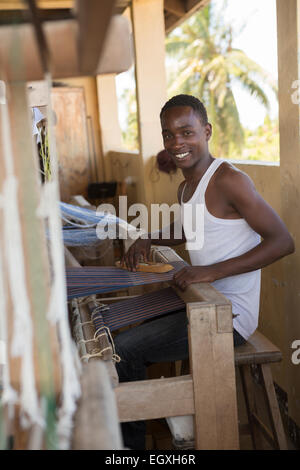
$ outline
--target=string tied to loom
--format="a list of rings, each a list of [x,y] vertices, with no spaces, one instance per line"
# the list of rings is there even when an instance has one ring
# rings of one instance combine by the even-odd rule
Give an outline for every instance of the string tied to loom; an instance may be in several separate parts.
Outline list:
[[[114,343],[110,330],[107,326],[101,326],[95,331],[94,338],[98,340],[98,338],[107,334],[109,340],[111,344],[111,347],[104,349],[108,349],[111,348],[112,350],[112,360],[119,363],[121,360],[120,356],[117,355],[116,352]],[[104,333],[97,334],[100,331],[104,329]],[[103,349],[102,352],[104,351]]]
[[[91,319],[94,320],[95,316],[102,313],[103,312],[109,310],[109,306],[101,303],[102,304],[98,304],[97,307],[94,308],[92,313],[91,314]]]

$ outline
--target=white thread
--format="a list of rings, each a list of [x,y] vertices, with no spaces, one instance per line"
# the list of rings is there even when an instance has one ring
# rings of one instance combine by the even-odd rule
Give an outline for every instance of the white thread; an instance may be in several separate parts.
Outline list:
[[[48,123],[49,147],[52,181],[44,184],[40,206],[38,212],[40,216],[48,217],[50,241],[50,249],[53,272],[53,281],[50,298],[48,313],[48,318],[51,323],[57,323],[61,349],[60,355],[62,370],[62,400],[60,408],[58,411],[58,422],[57,427],[60,449],[69,449],[73,422],[73,416],[76,409],[76,403],[81,393],[78,376],[80,372],[81,366],[77,350],[70,334],[68,321],[66,287],[64,259],[64,249],[61,236],[62,228],[59,210],[58,166],[57,159],[56,146],[52,123],[53,117],[51,103],[51,77],[49,74],[45,77],[48,84]]]
[[[18,205],[18,183],[14,175],[12,145],[7,104],[0,105],[1,111],[1,124],[3,150],[6,174],[7,176],[3,184],[4,241],[6,265],[8,271],[9,283],[13,306],[13,317],[14,331],[12,340],[11,351],[12,356],[22,356],[21,383],[20,404],[21,424],[26,427],[32,423],[36,423],[42,426],[43,422],[38,403],[35,385],[35,379],[33,367],[32,332],[32,324],[30,314],[30,306],[26,286],[24,261],[22,249],[21,226]]]
[[[18,398],[17,393],[12,387],[10,381],[10,371],[8,357],[8,349],[7,326],[7,309],[6,288],[5,290],[3,275],[4,269],[1,246],[0,249],[0,337],[3,344],[3,353],[5,361],[5,366],[2,371],[2,385],[3,389],[1,398],[3,405],[13,405],[16,403]],[[1,195],[0,202],[0,207],[2,208],[3,197]]]

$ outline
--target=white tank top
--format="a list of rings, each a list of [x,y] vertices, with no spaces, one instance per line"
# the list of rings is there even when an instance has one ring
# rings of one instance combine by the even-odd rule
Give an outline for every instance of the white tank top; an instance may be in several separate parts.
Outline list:
[[[203,212],[202,223],[200,229],[204,235],[202,248],[198,249],[192,249],[188,248],[192,266],[204,266],[214,264],[241,255],[250,250],[260,243],[260,237],[248,224],[245,219],[222,219],[214,216],[208,212],[205,201],[205,194],[209,181],[217,169],[225,160],[219,159],[215,159],[204,174],[191,198],[187,203],[183,203],[184,186],[181,197],[182,219],[184,225],[184,217],[188,204],[195,214],[196,207],[199,213],[199,207]],[[233,314],[237,315],[233,320],[233,326],[246,340],[254,332],[258,324],[260,293],[261,270],[257,270],[250,272],[232,276],[218,280],[212,283],[215,288],[231,301]],[[196,204],[202,205],[197,207]]]

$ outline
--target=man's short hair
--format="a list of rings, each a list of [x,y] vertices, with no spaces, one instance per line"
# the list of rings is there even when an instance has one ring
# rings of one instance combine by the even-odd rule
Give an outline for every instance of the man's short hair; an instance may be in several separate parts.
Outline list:
[[[172,107],[183,106],[190,106],[199,116],[203,124],[204,125],[208,123],[208,118],[206,109],[202,102],[197,98],[191,95],[182,94],[174,96],[169,100],[168,100],[162,108],[160,114],[160,119],[164,112],[168,109]]]

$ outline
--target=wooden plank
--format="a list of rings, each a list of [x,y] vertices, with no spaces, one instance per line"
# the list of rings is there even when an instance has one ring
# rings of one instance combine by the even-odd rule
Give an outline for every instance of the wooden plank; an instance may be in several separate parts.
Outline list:
[[[52,386],[53,374],[55,378],[56,391],[60,391],[61,383],[59,361],[53,361],[53,364],[49,364],[50,347],[56,359],[58,354],[58,339],[56,335],[56,327],[50,327],[46,320],[47,316],[50,272],[49,261],[47,251],[47,242],[43,222],[37,215],[37,211],[40,201],[40,189],[38,177],[37,153],[33,146],[26,97],[26,84],[12,84],[9,88],[11,99],[9,106],[13,143],[14,161],[19,191],[19,207],[21,216],[24,259],[26,268],[27,288],[30,296],[32,319],[35,329],[34,335],[38,352],[35,356],[39,368],[38,379],[40,387],[51,390]],[[49,330],[53,330],[53,334],[49,335]]]
[[[248,420],[253,449],[257,449],[259,444],[259,436],[257,436],[257,430],[256,425],[254,421],[254,416],[257,410],[256,409],[253,382],[249,365],[243,365],[238,367],[239,368],[244,397]]]
[[[53,108],[57,117],[57,124],[55,129],[57,144],[57,150],[59,157],[60,175],[60,190],[61,200],[69,203],[71,196],[78,194],[86,195],[89,178],[89,148],[87,127],[86,114],[86,103],[84,89],[81,87],[60,87],[52,89],[52,98]]]
[[[255,426],[257,429],[257,431],[261,432],[262,436],[261,437],[262,442],[263,442],[263,438],[267,441],[269,445],[271,445],[273,449],[277,449],[278,447],[276,440],[274,440],[274,437],[270,431],[266,426],[261,420],[258,415],[254,414],[253,414],[252,418]],[[263,450],[263,443],[261,447]]]
[[[247,364],[257,364],[265,362],[280,362],[282,359],[282,353],[274,344],[258,331],[257,331],[246,341],[248,342],[240,346],[235,349],[235,361],[236,365]]]
[[[195,441],[196,449],[239,449],[235,376],[233,353],[233,342],[232,333],[217,333],[216,309],[214,305],[204,305],[198,304],[188,304],[189,331],[190,365],[193,379],[195,406]],[[230,317],[230,306],[226,314]]]
[[[183,17],[181,16],[185,15],[186,11],[184,3],[182,0],[164,0],[164,9],[169,12],[173,14],[178,17]]]
[[[38,8],[43,9],[69,9],[73,8],[74,4],[74,0],[37,0],[37,4]],[[0,10],[22,10],[27,8],[24,2],[19,0],[0,0]]]
[[[33,29],[30,24],[22,24],[18,26],[2,26],[0,29],[0,55],[3,69],[7,80],[13,80],[16,67],[12,68],[10,61],[11,55],[16,52],[16,46],[13,46],[16,33],[17,30],[20,34],[21,40],[19,46],[22,59],[22,66],[17,67],[18,75],[18,79],[29,82],[44,79],[43,71]],[[60,79],[70,77],[79,77],[88,73],[79,69],[77,45],[76,41],[78,30],[78,25],[76,20],[62,20],[60,21],[52,21],[43,23],[43,28],[45,32],[45,37],[48,45],[51,62],[51,73],[53,79]],[[133,54],[132,51],[132,43],[129,31],[128,22],[123,18],[116,18],[112,21],[111,28],[106,32],[105,41],[102,45],[103,49],[103,55],[97,63],[96,68],[91,71],[89,75],[95,75],[99,73],[119,73],[128,69],[132,63]],[[65,47],[60,47],[62,43]]]
[[[210,315],[214,314],[215,310],[214,306],[196,309],[190,306],[188,307],[189,329],[189,350],[190,366],[193,379],[195,406],[195,448],[198,450],[203,449],[209,449],[213,450],[217,448],[217,442],[216,403],[214,378],[213,355],[210,333]]]
[[[299,64],[300,42],[299,30],[300,4],[298,0],[277,0],[277,33],[278,55],[278,94],[279,116],[280,152],[280,177],[281,215],[284,222],[295,240],[299,241],[300,231],[298,218],[294,216],[300,212],[299,184],[300,178],[300,167],[299,163],[300,145],[299,132],[300,128],[299,85]],[[298,398],[300,394],[300,373],[290,359],[291,353],[291,344],[295,338],[300,338],[299,312],[300,306],[300,298],[297,294],[300,290],[300,250],[296,249],[294,255],[285,257],[280,263],[285,286],[282,293],[283,303],[282,322],[276,328],[280,327],[284,357],[284,361],[276,375],[276,380],[281,383],[289,398],[289,416],[300,426],[300,410]],[[269,319],[274,318],[274,312],[272,312]]]
[[[17,291],[22,293],[24,310],[28,304],[28,324],[32,330],[32,336],[29,340],[28,348],[32,347],[32,358],[34,374],[33,380],[37,395],[37,399],[42,396],[45,401],[47,428],[47,434],[54,433],[54,421],[53,417],[56,394],[60,393],[62,373],[59,357],[59,347],[56,326],[49,324],[47,317],[49,296],[50,270],[44,221],[37,215],[41,194],[36,151],[33,146],[32,129],[26,98],[26,83],[21,82],[13,84],[7,82],[7,116],[2,115],[0,119],[0,127],[2,128],[1,118],[6,121],[7,129],[1,139],[3,146],[0,151],[0,158],[2,165],[3,185],[8,177],[15,177],[16,187],[17,210],[14,206],[14,198],[4,204],[12,204],[11,213],[15,221],[15,239],[20,251],[18,256],[19,264],[18,268],[24,276],[24,284],[20,283]],[[12,386],[19,392],[24,386],[24,378],[22,378],[22,369],[25,352],[21,356],[8,358],[10,369]],[[13,312],[17,307],[17,301],[20,297],[13,299],[14,292],[16,287],[9,274],[11,264],[14,260],[10,258],[6,259],[5,272],[8,280],[9,306],[9,311]],[[8,315],[8,351],[11,352],[11,343],[15,328],[13,315]],[[15,431],[16,435],[16,443],[19,435],[26,435],[21,430],[21,425],[18,420],[19,406],[17,406]],[[8,138],[11,142],[12,152],[8,149]],[[4,249],[9,253],[8,246]],[[24,442],[23,437],[19,442]]]
[[[138,201],[145,204],[150,208],[151,203],[156,202],[151,179],[151,175],[153,167],[153,156],[157,154],[162,148],[161,127],[158,117],[161,109],[167,98],[167,85],[165,63],[165,28],[164,21],[163,0],[132,0],[132,8],[131,6],[132,17],[135,58],[136,88],[140,152],[139,165],[139,175],[137,189],[137,197]],[[149,94],[149,90],[154,90],[150,93]]]
[[[93,75],[96,71],[103,47],[104,41],[115,5],[115,0],[102,0],[100,3],[99,0],[76,0],[76,11],[78,19],[79,28],[78,37],[78,46],[79,68],[81,73],[85,75]]]
[[[277,443],[279,450],[287,450],[287,443],[280,412],[272,377],[271,369],[269,364],[261,364],[260,367],[264,385],[264,390],[272,427],[273,433]]]
[[[115,390],[118,407],[119,420],[122,422],[152,419],[157,419],[162,417],[181,416],[190,415],[194,413],[194,401],[192,377],[189,375],[171,378],[165,378],[131,382],[120,383]]]
[[[118,73],[129,69],[133,63],[133,47],[132,38],[130,30],[129,21],[123,15],[114,15],[111,19],[108,29],[99,63],[96,72],[99,74],[108,74],[113,72]],[[115,142],[112,148],[118,148]]]
[[[185,3],[185,8],[186,12],[184,16],[179,17],[174,14],[174,13],[167,18],[165,24],[166,29],[166,33],[168,33],[176,27],[177,27],[184,21],[194,14],[197,10],[206,6],[210,1],[211,0],[186,0]]]
[[[77,450],[123,450],[121,434],[118,421],[116,401],[104,361],[98,361],[89,363],[84,365],[81,382],[82,392],[81,398],[76,412],[73,437],[72,449]]]
[[[183,293],[180,289],[175,289],[176,293],[187,303],[192,302],[198,302],[202,301],[215,304],[222,305],[230,305],[229,301],[224,295],[217,291],[214,287],[207,283],[198,283],[190,285]],[[154,246],[152,252],[154,261],[167,262],[182,261],[182,258],[172,249],[168,247],[162,246]]]

